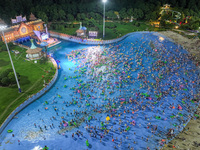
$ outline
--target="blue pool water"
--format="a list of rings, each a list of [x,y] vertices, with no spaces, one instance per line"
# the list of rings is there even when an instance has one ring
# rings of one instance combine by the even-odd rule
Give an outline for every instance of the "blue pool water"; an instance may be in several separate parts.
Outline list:
[[[58,80],[52,88],[44,95],[33,103],[28,106],[17,115],[18,119],[13,119],[4,130],[0,137],[1,144],[0,149],[13,150],[11,149],[28,150],[36,150],[48,146],[50,150],[61,150],[71,149],[75,150],[90,149],[100,149],[109,150],[115,148],[125,150],[131,148],[138,150],[150,148],[154,149],[163,147],[165,143],[160,140],[164,139],[167,143],[169,141],[182,130],[194,112],[198,104],[196,97],[200,88],[199,83],[199,71],[191,60],[187,57],[188,53],[169,39],[156,33],[139,33],[128,36],[125,40],[109,45],[101,46],[92,46],[82,45],[65,41],[55,47],[48,50],[59,63],[60,67]],[[13,129],[13,133],[7,133],[8,129]],[[86,139],[90,143],[87,147]],[[110,121],[105,120],[109,117]],[[74,132],[74,137],[71,136]]]

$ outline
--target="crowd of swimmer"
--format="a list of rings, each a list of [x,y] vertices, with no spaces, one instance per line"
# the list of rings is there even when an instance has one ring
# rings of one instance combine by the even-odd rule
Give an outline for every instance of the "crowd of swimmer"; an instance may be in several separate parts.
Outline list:
[[[170,47],[166,47],[168,41],[159,41],[158,37],[154,42],[144,36],[141,39],[129,37],[131,39],[115,44],[106,45],[102,47],[98,46],[90,47],[86,49],[76,50],[67,55],[67,59],[79,65],[75,68],[69,68],[69,71],[74,72],[74,76],[69,76],[65,75],[63,80],[75,80],[77,85],[68,85],[64,83],[63,88],[69,88],[73,93],[69,95],[72,97],[70,101],[63,102],[66,108],[73,107],[73,112],[62,115],[58,133],[63,134],[85,124],[85,129],[92,138],[99,140],[100,143],[105,144],[106,141],[112,141],[110,146],[114,148],[122,147],[131,149],[136,148],[160,148],[175,136],[179,132],[181,131],[193,114],[198,104],[199,78],[199,73],[188,54],[180,47],[172,43]],[[78,130],[72,134],[72,138],[84,136],[82,130]],[[86,146],[92,145],[92,142],[86,140]],[[58,113],[56,106],[54,106],[54,110]],[[62,98],[58,93],[57,97]],[[199,117],[197,113],[195,117]]]

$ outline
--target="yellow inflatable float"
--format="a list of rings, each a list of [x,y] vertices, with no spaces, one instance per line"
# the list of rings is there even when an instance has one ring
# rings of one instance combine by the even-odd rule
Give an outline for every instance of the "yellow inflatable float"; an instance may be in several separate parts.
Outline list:
[[[106,118],[106,121],[110,121],[110,117],[108,115]]]

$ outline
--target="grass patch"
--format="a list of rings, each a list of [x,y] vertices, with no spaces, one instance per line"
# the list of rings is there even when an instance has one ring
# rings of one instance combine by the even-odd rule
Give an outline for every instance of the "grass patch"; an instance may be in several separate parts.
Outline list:
[[[63,30],[51,30],[57,32],[71,35],[75,36],[76,34],[76,30],[80,29],[78,28],[66,28]]]
[[[1,67],[6,66],[9,64],[9,61],[6,61],[2,59],[0,59],[0,69],[1,71]]]
[[[129,23],[121,22],[111,22],[107,23],[106,21],[106,24],[114,24],[115,26],[115,28],[105,28],[105,40],[109,40],[117,38],[127,34],[128,33],[138,31],[144,31],[148,30],[153,31],[154,29],[151,25],[145,22],[140,22],[142,21],[138,22],[137,21],[137,25],[132,24],[134,23],[128,22]],[[72,28],[64,28],[61,30],[51,30],[53,31],[61,33],[63,33],[71,35],[76,35],[76,30],[80,29],[79,28],[79,26]],[[87,27],[87,32],[89,31],[93,31],[96,27],[98,30],[98,38],[101,38],[102,40],[103,30],[103,25],[98,23],[95,23],[95,27],[91,27]]]
[[[15,85],[11,87],[0,87],[0,112],[5,112],[5,114],[4,115],[0,117],[0,124],[4,123],[3,122],[12,111],[27,99],[31,95],[40,91],[43,87],[44,79],[47,84],[51,79],[52,79],[55,73],[56,69],[50,61],[41,64],[39,60],[38,59],[38,63],[34,63],[34,61],[29,61],[25,60],[26,50],[17,46],[13,49],[20,51],[20,54],[16,55],[12,52],[11,53],[11,57],[12,57],[16,72],[18,72],[20,75],[19,83],[23,92],[18,94],[18,90],[17,85]],[[10,62],[8,54],[6,51],[2,51],[4,52],[0,52],[0,59],[3,63],[4,64],[1,63],[0,71],[10,68],[12,68]],[[9,108],[8,106],[16,99],[17,99]]]

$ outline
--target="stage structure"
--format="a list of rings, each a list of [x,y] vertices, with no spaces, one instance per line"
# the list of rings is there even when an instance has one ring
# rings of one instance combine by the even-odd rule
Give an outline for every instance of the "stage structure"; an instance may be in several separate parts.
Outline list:
[[[34,32],[36,36],[37,36],[36,41],[37,44],[41,46],[46,48],[47,47],[51,47],[60,43],[62,42],[56,39],[57,38],[52,38],[50,37],[48,31],[46,23],[44,26],[45,26],[45,30],[46,32],[35,31],[34,29]]]

